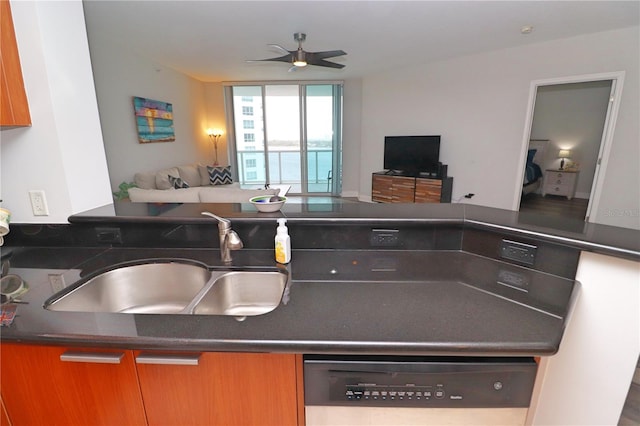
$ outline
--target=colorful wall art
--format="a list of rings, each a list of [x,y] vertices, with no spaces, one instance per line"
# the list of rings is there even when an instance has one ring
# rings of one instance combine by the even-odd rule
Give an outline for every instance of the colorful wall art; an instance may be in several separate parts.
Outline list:
[[[164,102],[138,97],[133,97],[134,109],[138,132],[138,139],[140,143],[165,142],[175,141],[175,135],[173,125],[173,113],[172,104]]]

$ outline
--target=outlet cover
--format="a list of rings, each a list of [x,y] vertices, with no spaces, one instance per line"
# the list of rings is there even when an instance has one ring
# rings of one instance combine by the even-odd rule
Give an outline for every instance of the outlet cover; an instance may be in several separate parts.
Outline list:
[[[30,190],[29,195],[32,207],[32,211],[34,216],[48,216],[49,214],[48,208],[47,204],[44,190]]]

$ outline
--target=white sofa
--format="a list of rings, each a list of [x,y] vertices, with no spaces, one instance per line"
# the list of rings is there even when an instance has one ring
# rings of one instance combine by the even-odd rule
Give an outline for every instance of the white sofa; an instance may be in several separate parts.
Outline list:
[[[251,197],[268,194],[272,195],[278,193],[279,189],[242,189],[238,183],[215,185],[210,184],[209,174],[206,166],[195,164],[175,167],[154,172],[136,173],[133,180],[136,186],[128,190],[130,202],[180,203],[237,203],[248,202]],[[179,178],[190,187],[175,189],[170,181],[170,177]]]

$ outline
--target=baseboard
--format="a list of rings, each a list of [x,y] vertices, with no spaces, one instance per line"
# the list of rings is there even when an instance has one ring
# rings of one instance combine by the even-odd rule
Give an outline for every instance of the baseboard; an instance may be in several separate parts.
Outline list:
[[[589,199],[590,197],[590,193],[575,192],[575,198],[585,199]]]
[[[344,191],[341,193],[341,197],[348,198],[359,198],[359,195],[357,191]]]

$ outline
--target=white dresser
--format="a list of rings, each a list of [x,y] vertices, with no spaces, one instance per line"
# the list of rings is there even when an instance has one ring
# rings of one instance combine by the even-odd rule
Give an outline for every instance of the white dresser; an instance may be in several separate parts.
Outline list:
[[[547,169],[544,179],[544,184],[542,190],[542,195],[553,194],[551,195],[566,196],[569,200],[574,197],[579,173],[579,171],[573,171],[553,169]]]

